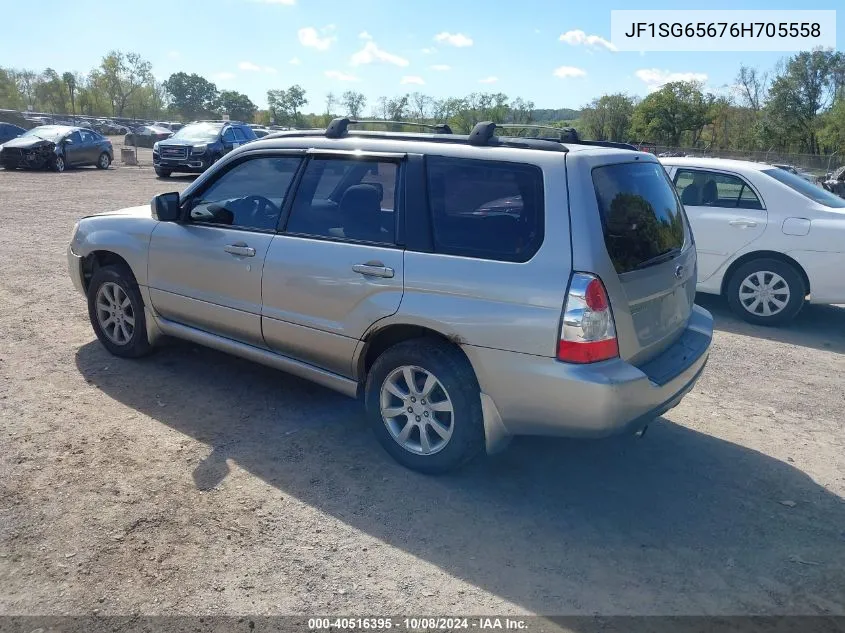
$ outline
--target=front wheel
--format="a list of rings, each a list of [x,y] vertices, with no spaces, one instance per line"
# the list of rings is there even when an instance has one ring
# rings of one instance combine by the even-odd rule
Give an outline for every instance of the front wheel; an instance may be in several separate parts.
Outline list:
[[[100,169],[108,169],[111,163],[111,158],[107,152],[102,152],[98,159],[96,166]]]
[[[394,459],[407,468],[430,474],[440,474],[456,469],[476,456],[483,449],[484,437],[480,392],[476,377],[466,357],[454,346],[433,339],[415,339],[396,344],[382,353],[373,365],[367,378],[365,396],[368,420],[380,443]]]
[[[169,178],[172,174],[171,170],[163,169],[164,168],[155,167],[155,172],[158,177],[163,178]]]
[[[53,161],[52,165],[52,169],[56,172],[60,173],[65,171],[66,165],[65,158],[61,155],[57,155]]]
[[[731,308],[738,316],[751,323],[769,326],[780,325],[791,321],[803,307],[807,290],[800,274],[791,264],[775,259],[762,258],[743,264],[732,274],[727,287],[727,299]]]
[[[88,293],[89,318],[96,335],[109,352],[120,357],[138,357],[148,354],[152,349],[147,337],[144,306],[137,284],[131,272],[125,266],[104,266],[95,272],[89,284]]]

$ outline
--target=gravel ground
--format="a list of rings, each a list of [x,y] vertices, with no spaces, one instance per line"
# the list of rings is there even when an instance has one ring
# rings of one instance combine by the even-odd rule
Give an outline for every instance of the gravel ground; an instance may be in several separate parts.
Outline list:
[[[142,149],[146,167],[85,168],[62,173],[0,172],[0,614],[290,614],[294,613],[417,614],[845,614],[845,388],[845,307],[807,307],[790,329],[766,330],[733,320],[718,299],[698,299],[716,314],[718,330],[709,364],[697,388],[640,440],[626,437],[594,442],[523,438],[497,458],[479,460],[458,474],[434,479],[406,471],[392,462],[368,433],[358,404],[294,377],[189,344],[175,342],[147,359],[131,361],[111,357],[96,340],[66,271],[65,250],[74,222],[84,214],[142,203],[157,193],[186,187],[191,178],[157,180]]]

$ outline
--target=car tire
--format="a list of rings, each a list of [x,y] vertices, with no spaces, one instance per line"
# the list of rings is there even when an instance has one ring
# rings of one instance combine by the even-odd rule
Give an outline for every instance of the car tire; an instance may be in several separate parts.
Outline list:
[[[155,170],[156,175],[161,178],[169,178],[172,174],[171,170],[163,169],[156,167]]]
[[[479,385],[470,363],[460,350],[449,344],[428,337],[401,342],[389,348],[378,357],[368,374],[365,387],[365,400],[368,422],[382,446],[397,462],[410,469],[428,474],[442,474],[459,468],[481,452],[484,445],[484,432]],[[428,394],[424,394],[430,375],[435,382]],[[411,370],[413,388],[408,388],[407,369]],[[384,415],[385,411],[396,411],[396,416]]]
[[[804,305],[807,292],[803,278],[795,267],[783,261],[769,258],[751,260],[737,268],[730,277],[726,290],[728,304],[736,315],[753,324],[768,326],[782,325],[794,319]],[[757,290],[762,286],[763,291]]]
[[[53,171],[60,173],[65,172],[67,165],[64,156],[58,154],[52,161],[51,167]]]
[[[127,358],[136,358],[149,354],[152,349],[147,336],[144,305],[136,280],[130,270],[125,266],[114,266],[110,265],[97,269],[90,281],[87,293],[89,317],[95,333],[100,341],[109,352],[117,356]]]
[[[99,157],[96,166],[98,169],[102,169],[104,170],[108,169],[111,163],[111,158],[108,152],[102,152]]]

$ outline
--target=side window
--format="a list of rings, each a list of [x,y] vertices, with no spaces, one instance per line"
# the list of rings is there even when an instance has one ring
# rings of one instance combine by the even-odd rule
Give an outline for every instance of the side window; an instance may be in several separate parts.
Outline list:
[[[288,233],[388,244],[395,243],[395,201],[399,169],[397,163],[356,159],[327,159],[317,158],[309,161],[296,195],[286,229]]]
[[[527,262],[537,251],[543,239],[544,215],[544,202],[542,172],[538,167],[523,164],[469,159],[461,159],[431,156],[427,158],[428,187],[436,252],[447,254],[515,262]]]
[[[228,144],[235,143],[236,139],[232,128],[228,127],[224,132],[222,136],[223,142]]]
[[[762,205],[754,192],[743,179],[737,176],[702,170],[681,170],[676,174],[675,181],[682,203],[686,206],[704,206],[728,208],[762,209]]]
[[[250,159],[236,165],[224,173],[204,191],[193,199],[189,216],[192,223],[218,225],[259,230],[275,230],[280,216],[285,197],[301,160],[297,157],[281,156],[265,156]]]
[[[88,144],[92,143],[96,140],[93,134],[83,129],[80,133],[82,138],[82,143]]]
[[[241,143],[245,143],[247,139],[245,137],[240,128],[229,128],[233,131],[236,142]]]
[[[82,137],[79,131],[73,131],[68,137],[69,140],[72,141],[72,144],[78,145],[82,143]]]
[[[251,127],[245,126],[237,128],[241,133],[246,141],[254,140],[257,138],[254,132]]]

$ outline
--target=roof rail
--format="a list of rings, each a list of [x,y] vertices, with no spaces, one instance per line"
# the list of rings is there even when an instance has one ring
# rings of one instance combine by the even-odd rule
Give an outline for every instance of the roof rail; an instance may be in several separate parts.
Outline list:
[[[576,143],[580,142],[579,136],[576,130],[571,127],[560,127],[536,124],[524,123],[515,123],[509,124],[503,123],[496,126],[505,129],[533,129],[555,131],[557,138],[554,140]]]
[[[347,134],[349,126],[362,124],[373,125],[400,125],[416,127],[434,130],[437,134],[452,134],[452,130],[448,124],[429,124],[405,121],[375,120],[363,120],[351,119],[347,117],[343,117],[333,119],[326,128],[325,135],[328,138],[341,138]]]

